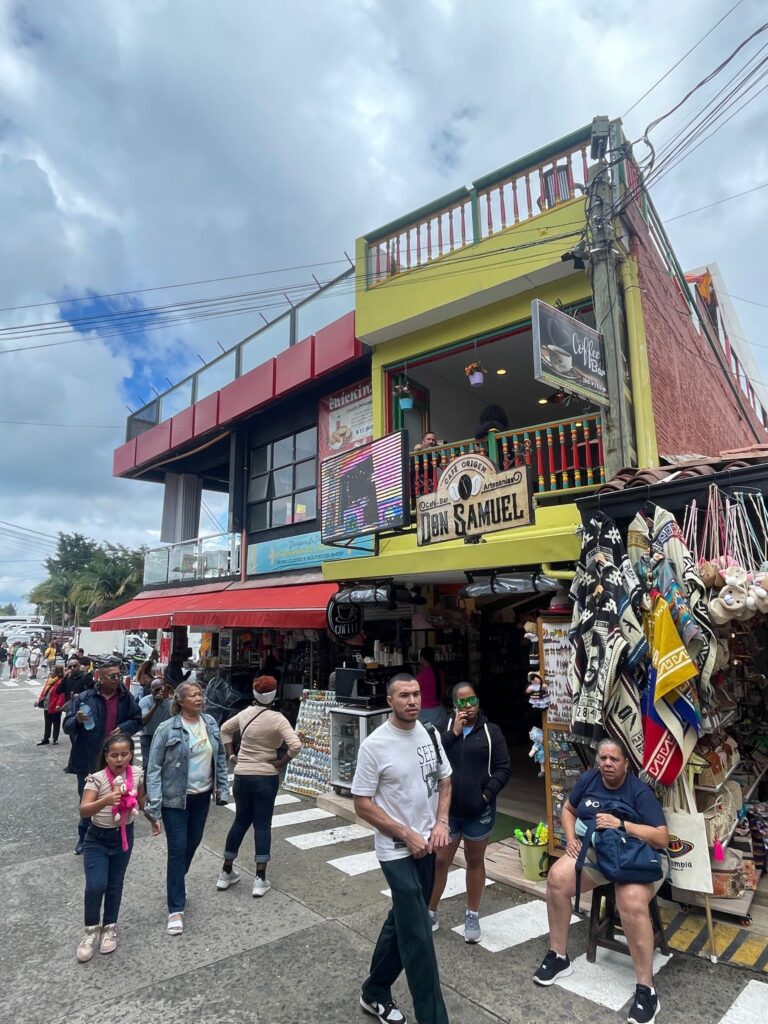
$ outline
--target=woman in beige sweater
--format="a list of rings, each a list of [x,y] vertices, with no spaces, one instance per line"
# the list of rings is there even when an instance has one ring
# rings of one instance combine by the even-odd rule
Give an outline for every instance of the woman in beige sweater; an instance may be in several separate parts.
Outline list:
[[[266,878],[266,866],[270,859],[272,815],[280,780],[279,770],[300,751],[300,739],[282,714],[269,708],[277,695],[277,682],[273,676],[258,676],[253,681],[254,705],[228,720],[220,728],[229,762],[234,764],[234,795],[236,807],[235,821],[229,831],[225,844],[224,863],[217,880],[217,889],[225,890],[240,880],[240,875],[233,865],[244,837],[251,826],[254,832],[256,872],[252,890],[253,897],[262,897],[272,886]],[[240,734],[240,748],[236,758],[232,752],[233,736]],[[277,747],[287,745],[287,752],[278,758]]]

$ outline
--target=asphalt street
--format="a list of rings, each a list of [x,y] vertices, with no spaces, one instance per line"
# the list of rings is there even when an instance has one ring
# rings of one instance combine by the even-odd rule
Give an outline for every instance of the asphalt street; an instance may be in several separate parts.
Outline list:
[[[63,773],[70,741],[63,734],[59,746],[36,747],[42,736],[42,713],[32,707],[38,686],[0,684],[0,867],[2,1019],[27,1024],[91,1024],[105,1019],[178,1024],[349,1024],[372,1020],[358,1008],[359,987],[389,903],[384,879],[371,854],[372,838],[305,800],[282,794],[276,811],[270,893],[261,900],[251,898],[252,842],[246,838],[239,863],[243,882],[223,893],[214,886],[232,811],[225,807],[212,808],[204,841],[188,878],[189,897],[183,937],[168,937],[165,930],[164,837],[151,838],[147,822],[140,818],[121,911],[117,952],[80,965],[74,954],[82,932],[83,874],[81,858],[74,857],[77,797],[74,777]],[[547,949],[544,903],[498,883],[487,888],[482,909],[483,945],[467,946],[458,930],[463,920],[462,872],[451,877],[452,896],[440,905],[441,928],[434,937],[451,1024],[490,1024],[494,1022],[570,1021],[574,1024],[612,1024],[624,1020],[634,985],[628,957],[600,952],[595,966],[584,962],[585,922],[571,926],[571,951],[575,975],[548,990],[532,985],[531,974]],[[700,1024],[754,1024],[767,1018],[768,986],[764,975],[677,954],[658,966],[659,1021],[693,1020]],[[414,1024],[407,988],[401,980],[394,994]]]

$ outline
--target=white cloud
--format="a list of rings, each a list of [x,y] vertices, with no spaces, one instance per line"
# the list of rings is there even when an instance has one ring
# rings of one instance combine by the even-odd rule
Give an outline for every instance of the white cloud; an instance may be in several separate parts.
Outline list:
[[[549,0],[533,4],[340,0],[211,4],[205,0],[105,0],[97,5],[70,0],[44,6],[0,0],[0,308],[80,294],[138,288],[342,257],[358,235],[588,123],[597,112],[620,116],[723,12],[722,3],[680,0],[671,19],[668,0],[610,5]],[[0,517],[51,532],[66,528],[125,543],[153,542],[159,523],[160,487],[111,479],[111,453],[123,432],[0,426]],[[139,359],[136,375],[145,393],[153,371],[157,388],[189,371],[197,350],[207,357],[254,329],[257,316],[200,323],[119,344],[97,341],[0,357],[1,418],[122,424],[122,381]],[[661,182],[654,194],[662,216],[682,212],[766,180],[765,95]],[[735,295],[762,296],[762,236],[768,196],[759,193],[669,225],[682,264],[695,266],[715,257]],[[651,119],[670,107],[760,21],[761,3],[748,0],[627,118],[626,133],[636,139]],[[0,579],[0,603],[24,591],[28,563],[2,564],[13,556],[0,543],[0,567],[17,581]],[[739,305],[747,337],[767,345],[764,309]],[[56,316],[50,307],[25,311],[23,321],[0,312],[0,326]],[[147,304],[200,295],[199,289],[146,294]],[[265,287],[263,278],[241,287]],[[765,349],[754,350],[763,368]]]

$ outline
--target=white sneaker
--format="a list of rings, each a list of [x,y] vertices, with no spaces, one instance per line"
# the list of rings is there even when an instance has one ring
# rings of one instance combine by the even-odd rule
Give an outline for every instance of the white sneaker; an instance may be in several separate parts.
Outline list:
[[[433,911],[430,909],[428,909],[428,914],[431,926],[431,929],[433,933],[439,930],[439,926],[438,915],[437,911]]]
[[[257,876],[254,879],[252,890],[253,897],[263,897],[271,888],[271,882],[266,879],[262,879]]]
[[[88,962],[93,957],[95,950],[100,938],[101,926],[97,925],[95,926],[86,926],[84,934],[77,948],[77,960],[82,963]]]
[[[222,869],[219,873],[216,885],[217,889],[222,890],[226,890],[231,886],[239,882],[241,877],[237,869],[233,867],[231,872],[227,873]]]

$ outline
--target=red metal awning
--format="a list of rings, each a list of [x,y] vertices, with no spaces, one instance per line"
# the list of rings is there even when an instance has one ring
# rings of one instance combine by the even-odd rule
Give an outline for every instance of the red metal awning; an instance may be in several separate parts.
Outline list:
[[[125,629],[159,629],[179,626],[300,628],[323,629],[326,624],[326,607],[331,597],[338,589],[336,583],[314,583],[299,585],[229,589],[212,592],[174,596],[137,598],[92,620],[89,628],[96,630]]]

